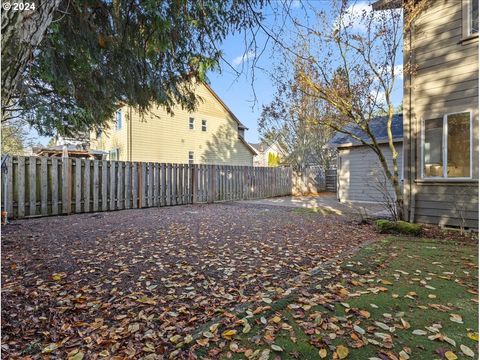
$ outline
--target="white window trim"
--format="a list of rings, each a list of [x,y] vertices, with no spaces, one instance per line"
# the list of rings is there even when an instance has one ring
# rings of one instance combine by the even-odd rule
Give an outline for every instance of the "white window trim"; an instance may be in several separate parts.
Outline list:
[[[188,126],[189,130],[193,130],[191,131],[195,130],[195,118],[191,117],[189,117]],[[190,128],[190,124],[192,124],[192,128]]]
[[[443,115],[442,142],[442,153],[443,157],[442,162],[443,172],[443,176],[431,177],[425,177],[424,170],[424,155],[425,133],[425,120],[429,120],[434,119],[434,117],[427,119],[422,119],[421,126],[421,163],[420,161],[421,169],[421,179],[428,181],[452,181],[473,180],[473,130],[472,111],[455,111],[457,112],[448,113]],[[470,160],[469,177],[447,177],[448,167],[448,116],[462,113],[469,113],[470,133],[469,142],[470,154],[469,156]]]
[[[191,164],[190,161],[190,154],[192,154],[192,164],[194,164],[195,162],[195,152],[193,151],[189,151],[188,156],[188,164]]]
[[[477,0],[463,0],[462,3],[462,37],[464,40],[475,37],[478,37],[479,33],[479,32],[472,33],[472,28],[471,7],[472,1],[479,1]]]
[[[115,130],[118,131],[122,130],[123,124],[123,118],[122,113],[123,113],[121,109],[118,109],[115,113]],[[120,114],[120,127],[118,126],[117,115]]]

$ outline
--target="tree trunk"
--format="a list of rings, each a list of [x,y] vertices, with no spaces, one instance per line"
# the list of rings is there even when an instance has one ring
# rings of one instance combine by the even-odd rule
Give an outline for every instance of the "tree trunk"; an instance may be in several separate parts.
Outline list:
[[[36,3],[35,9],[27,11],[13,10],[13,7],[8,10],[2,10],[1,15],[2,24],[1,29],[2,38],[1,43],[2,50],[1,51],[2,69],[1,73],[2,79],[2,122],[6,114],[7,108],[11,103],[20,80],[33,58],[33,52],[43,39],[47,29],[52,22],[54,14],[58,7],[61,0],[49,0]]]

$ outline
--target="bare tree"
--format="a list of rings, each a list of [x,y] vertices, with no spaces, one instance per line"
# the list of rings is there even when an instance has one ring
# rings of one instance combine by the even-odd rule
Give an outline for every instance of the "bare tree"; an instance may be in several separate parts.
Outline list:
[[[321,166],[322,170],[326,170],[331,166],[335,156],[334,152],[328,145],[334,133],[332,129],[318,121],[322,114],[322,102],[318,99],[308,95],[303,83],[299,82],[299,74],[309,74],[308,63],[298,57],[293,64],[293,73],[287,81],[278,81],[275,75],[272,79],[278,83],[274,99],[270,104],[263,106],[261,115],[259,119],[259,130],[262,136],[268,141],[276,141],[284,151],[282,162],[293,166],[297,170],[303,171],[307,165]],[[284,75],[289,72],[288,66],[279,65],[274,73]]]
[[[312,26],[302,19],[291,18],[296,32],[295,43],[308,43],[308,53],[296,51],[295,46],[289,46],[277,39],[279,44],[278,48],[292,65],[298,58],[307,63],[307,71],[297,71],[295,79],[304,95],[322,103],[323,115],[318,117],[317,122],[337,132],[343,133],[371,149],[377,156],[381,167],[395,194],[396,218],[403,219],[403,196],[399,179],[398,152],[394,145],[392,130],[392,122],[395,111],[392,95],[402,70],[401,53],[404,32],[408,30],[414,19],[429,0],[416,1],[410,0],[403,1],[403,10],[387,8],[375,11],[369,6],[362,7],[359,2],[343,0],[338,2],[327,11],[315,11],[316,22]],[[388,147],[393,163],[389,164],[383,149],[370,125],[379,114],[385,114],[388,140]]]

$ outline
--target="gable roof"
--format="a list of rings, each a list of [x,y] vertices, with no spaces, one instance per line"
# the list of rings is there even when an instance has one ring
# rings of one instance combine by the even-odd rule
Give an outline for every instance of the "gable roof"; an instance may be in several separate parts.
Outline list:
[[[240,121],[236,116],[211,87],[205,82],[202,83],[211,94],[220,104],[237,124],[239,129],[245,130],[249,129],[244,125]],[[258,154],[255,148],[254,148],[240,135],[238,135],[238,138],[253,155],[257,155]]]
[[[235,122],[237,122],[239,128],[241,129],[248,130],[248,128],[240,122],[240,121],[230,109],[222,100],[214,90],[205,82],[203,82],[203,84],[212,95],[222,106],[225,109]]]
[[[378,143],[388,142],[387,127],[387,116],[383,116],[372,119],[369,124],[370,129]],[[362,145],[361,142],[344,133],[337,132],[329,143],[336,147]],[[392,121],[392,126],[391,128],[394,141],[403,141],[403,114],[394,114]],[[371,142],[369,137],[364,131],[354,124],[350,124],[345,129],[368,143]]]

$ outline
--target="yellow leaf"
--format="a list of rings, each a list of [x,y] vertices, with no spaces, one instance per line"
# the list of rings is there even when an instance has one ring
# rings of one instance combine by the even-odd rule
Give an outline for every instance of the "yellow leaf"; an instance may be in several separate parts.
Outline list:
[[[447,360],[456,360],[459,358],[451,351],[447,351],[444,355]]]
[[[349,352],[348,348],[342,345],[338,345],[336,348],[336,352],[338,356],[339,359],[344,359],[348,356]]]
[[[322,359],[327,357],[327,350],[324,348],[319,350],[319,355],[321,359],[322,357]]]
[[[387,285],[392,285],[392,282],[391,282],[387,280],[383,280],[382,278],[381,282],[382,284]]]
[[[216,323],[212,325],[209,328],[210,332],[215,333],[217,332],[215,331],[217,331],[220,324],[218,323]]]
[[[235,330],[227,330],[223,332],[222,335],[225,339],[229,340],[233,338],[236,335],[237,331]]]
[[[58,345],[55,343],[51,343],[42,350],[43,355],[44,354],[48,354],[51,353],[57,349],[58,349]]]
[[[468,332],[467,335],[469,338],[475,341],[478,341],[479,340],[479,336],[478,332]]]
[[[272,322],[277,323],[281,322],[281,318],[278,316],[276,316],[272,318]]]
[[[158,303],[152,298],[146,297],[142,297],[142,298],[135,300],[138,302],[144,304],[155,305]]]
[[[64,273],[53,273],[55,274],[51,274],[53,275],[51,276],[54,281],[58,281],[62,279],[66,274]]]

